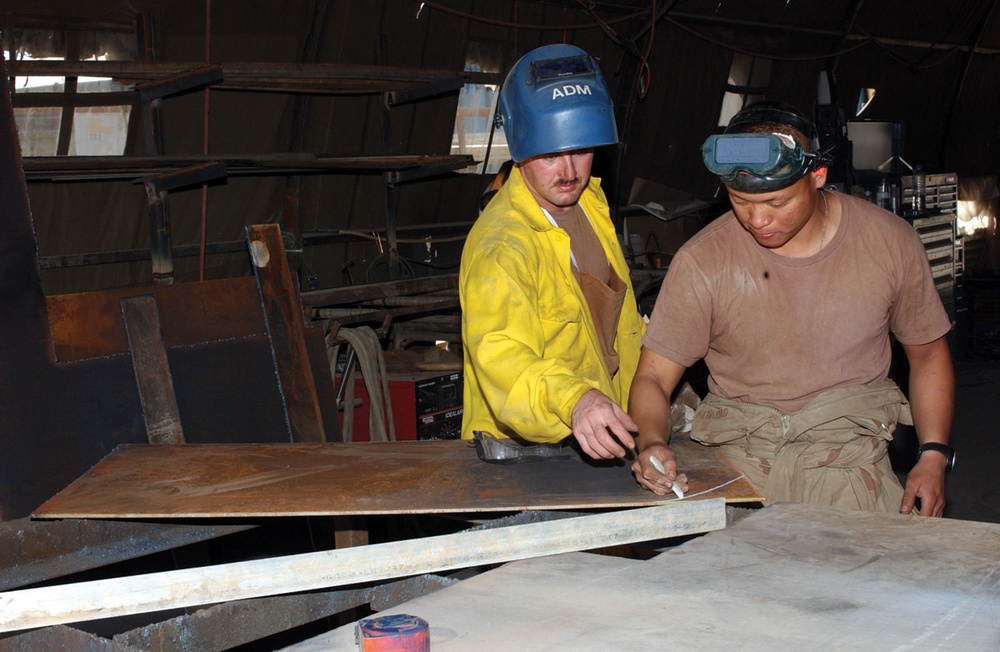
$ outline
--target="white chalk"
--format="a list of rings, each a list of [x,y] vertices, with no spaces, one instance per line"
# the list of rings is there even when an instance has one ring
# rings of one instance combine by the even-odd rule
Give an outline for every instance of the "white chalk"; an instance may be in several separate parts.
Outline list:
[[[651,455],[649,459],[654,468],[661,474],[665,474],[665,470],[662,464],[658,458]],[[675,480],[672,484],[672,489],[676,496],[680,499],[684,498],[684,494]]]

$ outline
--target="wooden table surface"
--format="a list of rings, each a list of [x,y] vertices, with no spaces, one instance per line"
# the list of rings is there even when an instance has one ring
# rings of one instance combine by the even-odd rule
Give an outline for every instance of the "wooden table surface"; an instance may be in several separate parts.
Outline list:
[[[577,456],[536,460],[510,464],[489,464],[480,460],[471,441],[448,440],[444,441],[370,442],[318,444],[246,444],[122,445],[61,492],[40,506],[31,516],[38,518],[147,518],[234,517],[489,512],[531,510],[617,508],[660,504],[676,497],[659,497],[639,487],[627,465],[621,462],[589,463]],[[735,472],[715,451],[680,437],[672,444],[690,479],[687,499],[723,497],[734,503],[758,502],[762,499],[744,477]]]
[[[412,614],[428,621],[434,652],[510,650],[600,652],[611,650],[716,650],[769,651],[834,650],[853,651],[913,650],[994,651],[1000,647],[1000,524],[864,512],[781,503],[760,510],[732,526],[686,542],[645,561],[585,553],[573,553],[513,562],[383,612]],[[357,650],[351,624],[287,648],[287,652]]]

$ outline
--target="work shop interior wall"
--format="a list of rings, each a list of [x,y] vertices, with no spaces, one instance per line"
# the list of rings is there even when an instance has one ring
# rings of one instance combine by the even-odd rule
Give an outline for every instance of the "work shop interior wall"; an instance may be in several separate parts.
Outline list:
[[[135,42],[136,18],[148,21],[154,62],[262,62],[373,65],[461,72],[472,47],[488,47],[499,53],[504,72],[517,58],[538,45],[565,41],[582,47],[597,58],[613,92],[623,144],[600,153],[595,166],[615,210],[626,203],[636,179],[649,180],[692,198],[713,198],[719,186],[701,165],[699,148],[705,137],[717,130],[726,91],[789,101],[811,112],[817,100],[817,79],[829,71],[839,107],[850,119],[861,88],[878,89],[863,118],[903,121],[906,128],[906,158],[931,172],[946,171],[972,178],[997,175],[1000,104],[1000,42],[993,0],[857,2],[844,0],[674,1],[624,0],[586,3],[569,0],[288,0],[278,3],[128,0],[55,1],[5,15],[4,48],[14,52],[25,33],[49,30],[51,55],[65,49],[67,32],[115,32],[120,50]],[[208,153],[217,156],[307,152],[336,156],[449,155],[459,94],[455,91],[386,109],[381,94],[289,93],[214,89],[165,98],[161,104],[164,155],[202,155],[208,102]],[[201,240],[203,200],[207,242],[242,241],[244,224],[292,223],[303,236],[342,233],[303,248],[300,274],[324,288],[387,278],[384,260],[387,196],[382,173],[373,173],[235,176],[209,186],[205,200],[200,187],[170,193],[168,201],[173,246],[194,245]],[[28,187],[41,256],[149,248],[149,217],[143,185],[132,180],[31,182]],[[480,197],[492,176],[450,173],[399,185],[392,202],[404,254],[426,246],[441,250],[436,264],[410,267],[413,274],[456,272],[462,234],[477,216]],[[49,294],[149,283],[149,262],[46,269],[42,279]],[[245,254],[238,252],[207,257],[206,279],[250,273]],[[735,56],[769,68],[768,76],[740,87],[730,77]],[[198,257],[174,259],[177,282],[198,279]],[[128,154],[145,155],[141,134],[134,126]],[[286,244],[294,254],[299,247],[294,235]]]

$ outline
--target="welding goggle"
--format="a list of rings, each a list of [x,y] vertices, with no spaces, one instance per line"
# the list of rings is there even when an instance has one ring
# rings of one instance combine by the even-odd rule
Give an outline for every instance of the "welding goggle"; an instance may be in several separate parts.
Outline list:
[[[790,186],[812,170],[825,164],[819,154],[805,151],[799,142],[789,135],[776,133],[735,133],[709,136],[702,147],[703,162],[710,171],[720,177],[727,186],[740,192],[759,193],[775,191]]]

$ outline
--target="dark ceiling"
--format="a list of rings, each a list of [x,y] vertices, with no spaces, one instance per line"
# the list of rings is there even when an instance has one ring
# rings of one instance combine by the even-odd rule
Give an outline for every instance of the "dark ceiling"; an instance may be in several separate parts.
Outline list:
[[[1000,24],[995,0],[674,0],[290,0],[280,3],[239,3],[205,0],[51,0],[41,3],[1,1],[5,47],[61,56],[75,49],[81,59],[98,50],[122,59],[139,58],[137,27],[146,35],[143,55],[160,64],[194,67],[209,61],[252,76],[255,64],[376,66],[460,74],[473,46],[495,50],[502,71],[534,46],[565,40],[594,54],[614,91],[622,145],[605,159],[600,172],[613,205],[623,205],[637,179],[650,180],[696,198],[715,194],[718,182],[700,166],[698,150],[707,135],[719,129],[720,110],[734,60],[742,56],[770,75],[738,91],[793,103],[810,112],[818,107],[820,79],[830,80],[831,102],[850,120],[861,89],[876,88],[876,96],[862,118],[905,125],[905,159],[932,172],[955,172],[962,178],[993,177],[1000,169]],[[354,156],[449,154],[458,92],[396,106],[386,113],[378,94],[348,94],[331,82],[312,91],[307,103],[296,93],[212,91],[209,151],[215,155],[276,155],[299,151]],[[29,184],[42,256],[98,249],[144,249],[149,232],[133,223],[146,209],[140,185],[33,184]],[[298,223],[303,231],[384,229],[387,201],[380,174],[334,175],[305,177],[295,190]],[[232,178],[209,194],[207,236],[211,240],[236,241],[244,224],[274,221],[288,211],[288,185],[283,178],[259,177],[252,181]],[[399,187],[393,204],[399,226],[471,222],[487,179],[447,175]],[[194,155],[203,153],[205,108],[201,92],[164,99],[162,116],[167,155]],[[171,195],[176,244],[194,243],[204,211],[197,192]],[[374,253],[346,245],[306,258],[324,284],[344,281],[340,268],[354,259],[370,261]],[[83,280],[79,270],[46,272],[47,281],[60,288],[134,282],[142,267],[130,276]],[[75,221],[121,225],[98,231],[67,232],[65,214],[72,212]],[[144,154],[137,140],[130,153]]]

